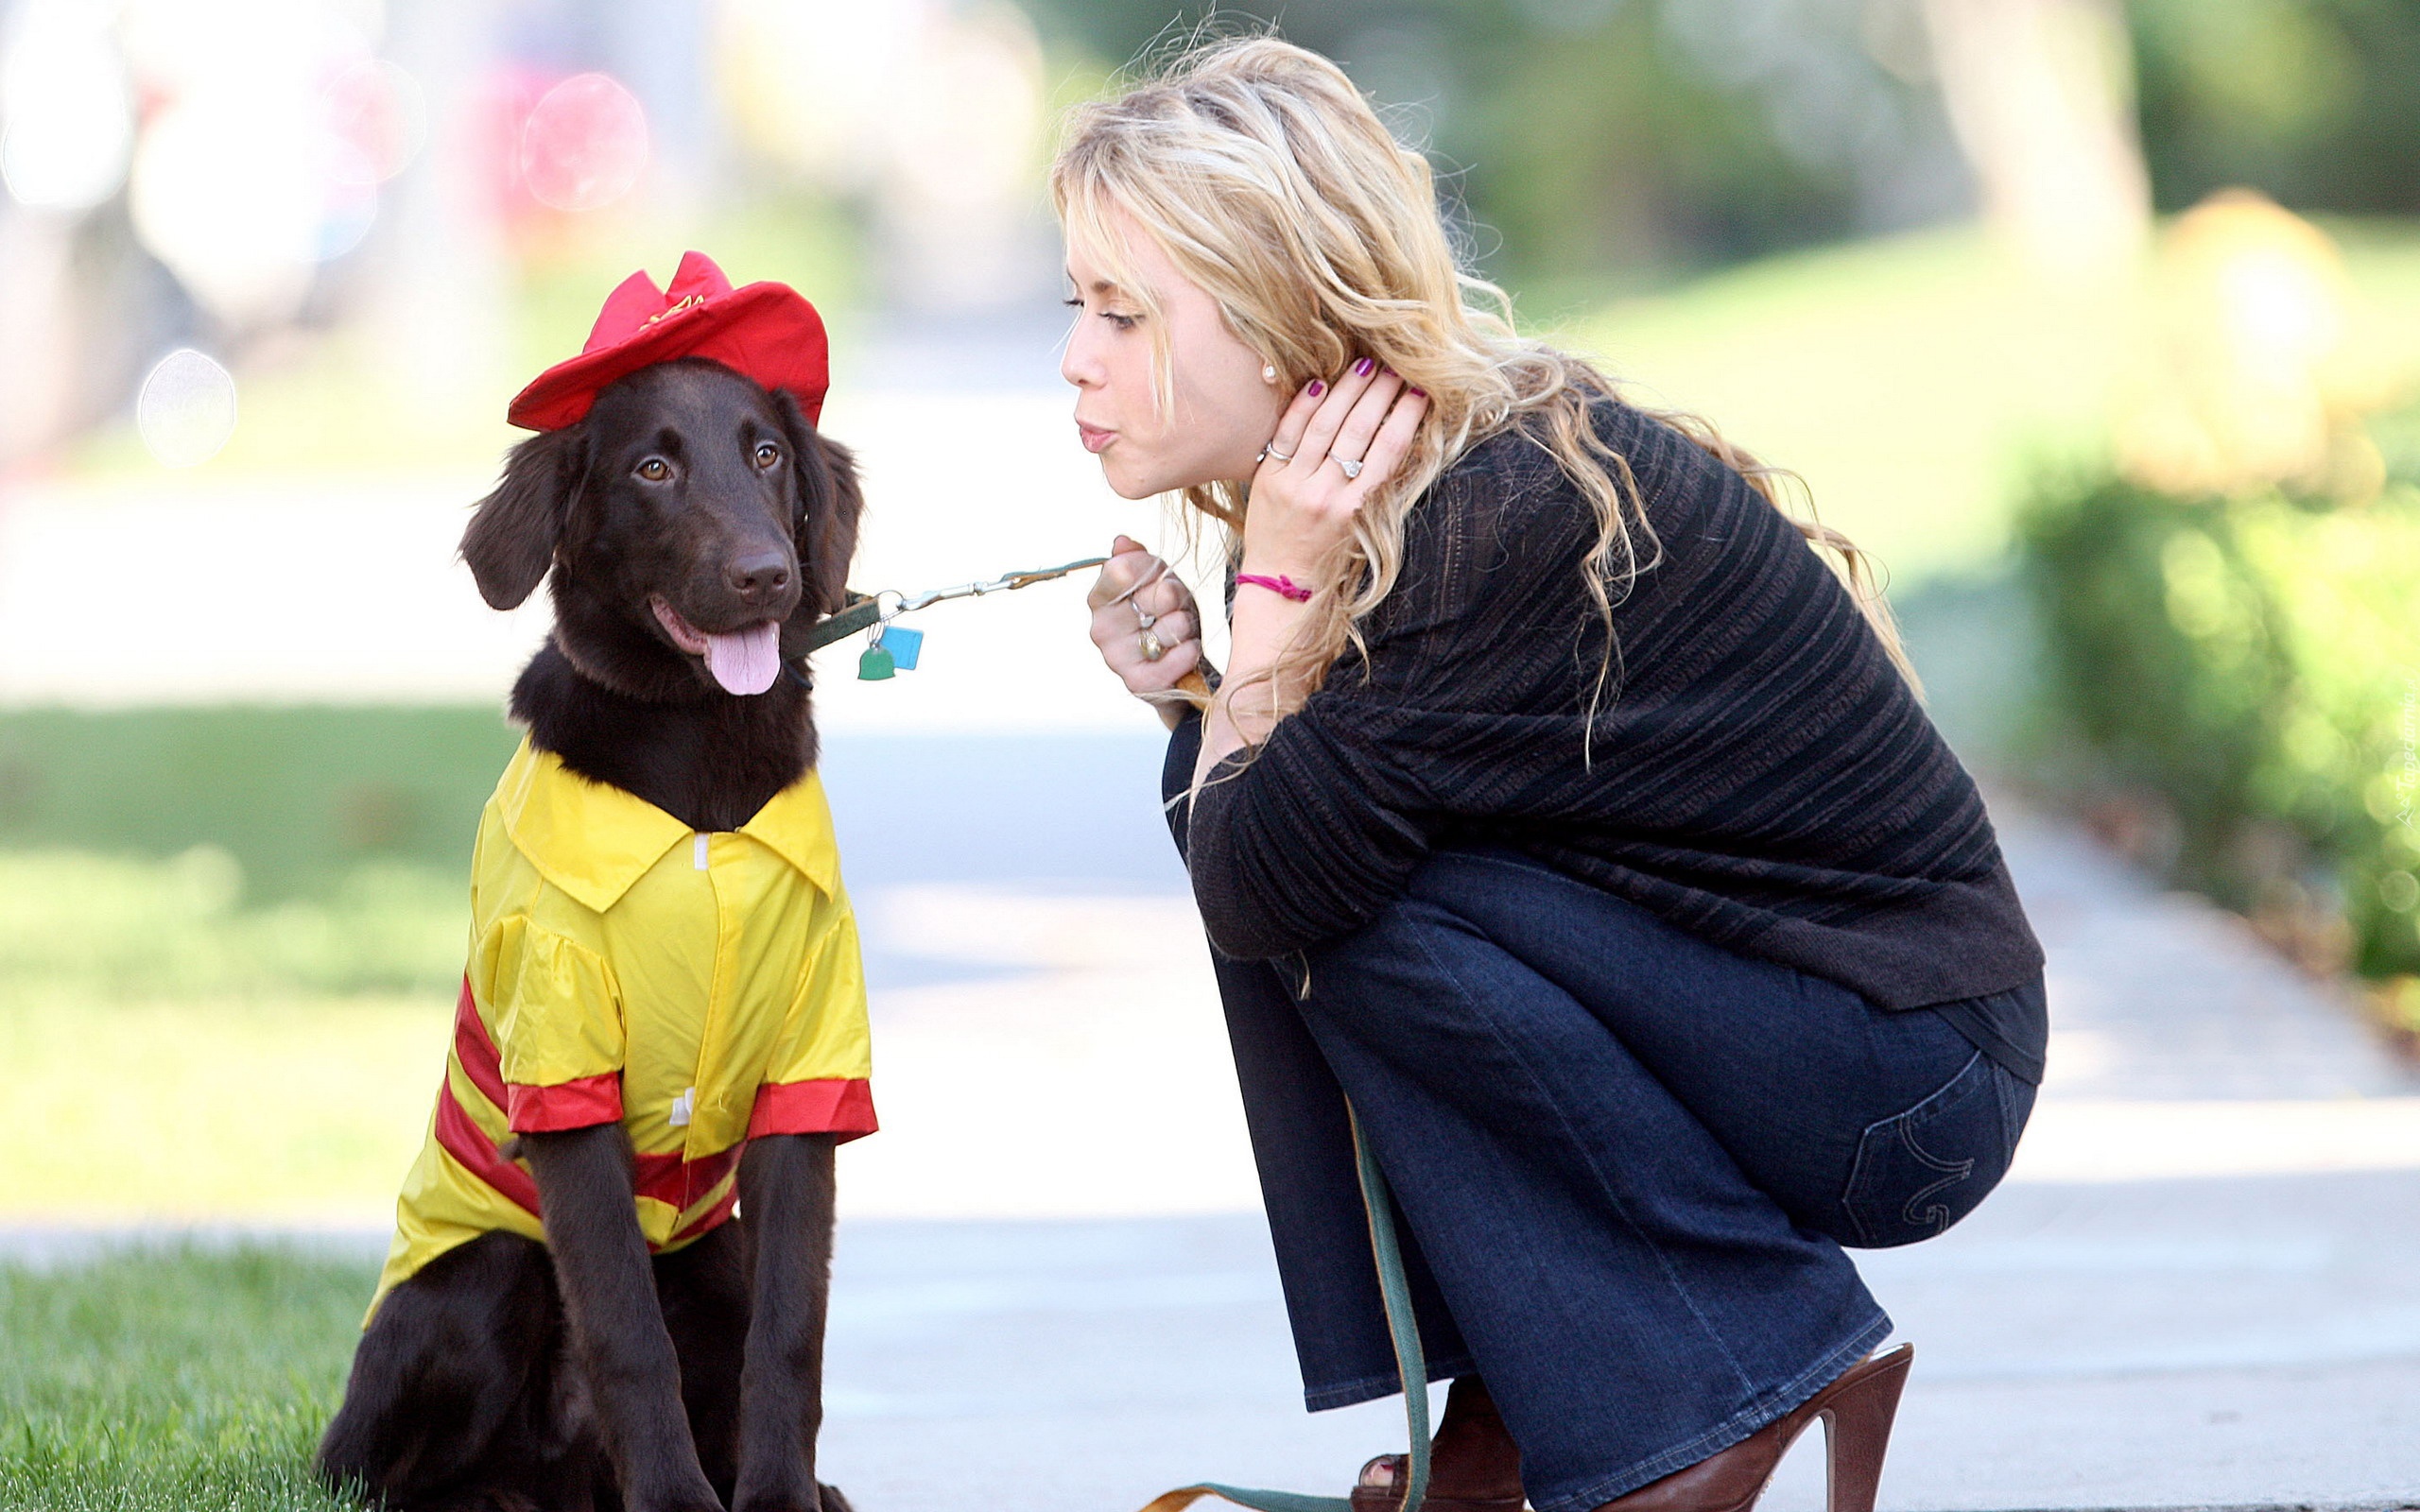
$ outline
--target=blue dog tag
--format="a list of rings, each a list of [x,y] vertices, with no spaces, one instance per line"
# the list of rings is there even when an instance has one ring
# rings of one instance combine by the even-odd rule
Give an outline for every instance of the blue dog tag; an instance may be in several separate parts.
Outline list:
[[[897,671],[916,670],[924,632],[890,624],[881,629],[876,644],[889,653]]]

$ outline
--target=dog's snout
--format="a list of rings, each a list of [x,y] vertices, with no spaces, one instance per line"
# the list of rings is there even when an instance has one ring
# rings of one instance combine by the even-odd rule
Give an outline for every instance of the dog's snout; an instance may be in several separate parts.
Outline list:
[[[745,554],[732,558],[727,567],[727,575],[732,587],[743,598],[752,603],[773,598],[787,590],[792,576],[792,566],[783,553],[769,550]]]

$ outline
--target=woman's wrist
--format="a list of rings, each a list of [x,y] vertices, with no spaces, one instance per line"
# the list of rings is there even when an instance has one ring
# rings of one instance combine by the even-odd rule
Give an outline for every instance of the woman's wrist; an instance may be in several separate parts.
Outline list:
[[[1272,575],[1239,572],[1235,579],[1238,588],[1254,587],[1273,592],[1283,598],[1296,603],[1306,602],[1312,597],[1312,591],[1308,586],[1299,583],[1289,575]]]

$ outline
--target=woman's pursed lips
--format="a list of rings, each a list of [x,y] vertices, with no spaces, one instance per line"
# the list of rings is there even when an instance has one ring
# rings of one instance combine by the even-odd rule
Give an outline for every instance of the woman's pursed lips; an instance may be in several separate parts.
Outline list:
[[[1088,452],[1097,454],[1105,449],[1115,437],[1115,431],[1093,427],[1079,420],[1077,423],[1080,440]]]

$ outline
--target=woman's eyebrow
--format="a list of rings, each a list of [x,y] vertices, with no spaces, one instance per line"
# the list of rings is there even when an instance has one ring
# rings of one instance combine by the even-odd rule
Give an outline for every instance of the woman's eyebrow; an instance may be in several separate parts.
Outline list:
[[[1109,279],[1102,278],[1092,281],[1090,291],[1097,294],[1112,294],[1120,292],[1120,286]],[[1068,271],[1063,273],[1071,286],[1082,287],[1072,272]]]

